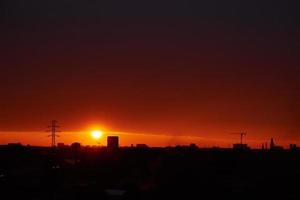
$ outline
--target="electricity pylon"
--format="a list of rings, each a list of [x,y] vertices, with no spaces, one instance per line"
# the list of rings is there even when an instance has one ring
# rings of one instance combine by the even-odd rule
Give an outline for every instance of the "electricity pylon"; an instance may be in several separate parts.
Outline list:
[[[49,123],[51,124],[47,127],[51,129],[47,130],[47,132],[51,132],[51,134],[47,136],[50,137],[51,137],[51,147],[55,148],[56,146],[56,137],[60,137],[59,136],[57,133],[57,132],[61,132],[57,129],[61,127],[57,125],[59,123],[55,120],[53,120]]]

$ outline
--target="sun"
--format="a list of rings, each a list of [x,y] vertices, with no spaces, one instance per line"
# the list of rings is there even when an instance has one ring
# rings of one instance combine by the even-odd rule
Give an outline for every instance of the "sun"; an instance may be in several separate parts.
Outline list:
[[[95,139],[99,139],[103,136],[103,132],[99,130],[95,130],[91,131],[91,136]]]

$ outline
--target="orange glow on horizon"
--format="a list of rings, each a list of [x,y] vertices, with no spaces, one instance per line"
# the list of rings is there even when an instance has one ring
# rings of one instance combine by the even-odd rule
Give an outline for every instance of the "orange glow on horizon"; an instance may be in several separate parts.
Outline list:
[[[164,134],[160,132],[156,134],[146,133],[130,132],[128,129],[123,132],[109,130],[109,129],[101,125],[93,125],[82,131],[76,131],[70,132],[66,131],[61,133],[59,138],[57,138],[57,143],[62,143],[69,145],[75,142],[78,142],[85,146],[88,145],[92,146],[97,145],[106,145],[106,136],[111,135],[120,137],[120,146],[129,146],[139,144],[145,144],[151,147],[160,147],[182,145],[187,145],[194,143],[201,147],[212,147],[214,146],[231,148],[233,143],[238,143],[240,139],[238,135],[228,134],[233,131],[224,128],[214,129],[209,127],[205,129],[199,130],[199,134],[178,134]],[[50,146],[51,142],[49,138],[45,132],[6,132],[0,131],[0,144],[15,143],[22,143],[23,145],[44,146]],[[300,140],[289,138],[283,138],[275,134],[279,131],[270,129],[266,130],[262,129],[250,129],[244,130],[248,133],[245,142],[253,148],[260,148],[262,143],[268,142],[271,137],[273,137],[278,145],[283,145],[287,148],[289,143],[298,143]],[[269,132],[268,136],[259,133],[262,132]],[[234,129],[239,131],[239,128]],[[284,133],[284,130],[280,131]]]
[[[194,143],[201,147],[211,147],[215,146],[231,148],[232,144],[238,142],[239,138],[233,136],[230,138],[225,138],[221,137],[215,138],[207,136],[207,137],[176,135],[148,134],[131,133],[121,132],[111,132],[105,131],[105,135],[112,135],[119,136],[121,146],[129,146],[139,144],[146,144],[151,147],[160,147],[182,145],[189,145],[190,143]],[[24,145],[28,144],[34,146],[50,146],[51,142],[49,138],[44,132],[1,132],[0,137],[0,144],[15,143],[21,143]],[[74,142],[78,142],[85,146],[86,145],[92,146],[101,144],[102,145],[106,145],[106,138],[102,134],[102,138],[96,139],[91,135],[91,131],[87,131],[83,132],[62,132],[57,140],[58,143],[63,143],[69,145]],[[260,138],[252,137],[248,136],[246,142],[253,148],[261,148],[261,141],[269,141],[267,139],[263,140]],[[275,137],[276,144],[283,145],[287,148],[289,143],[296,143],[299,141],[283,140],[283,138]]]

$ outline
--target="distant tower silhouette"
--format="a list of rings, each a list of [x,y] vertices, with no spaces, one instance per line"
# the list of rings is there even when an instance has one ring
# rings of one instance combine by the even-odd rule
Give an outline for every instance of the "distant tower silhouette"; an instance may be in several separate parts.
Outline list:
[[[274,140],[275,139],[271,138],[270,145],[270,149],[274,149],[275,145]]]
[[[243,143],[243,137],[246,136],[246,133],[240,133],[240,138],[241,136],[240,140],[242,146]]]
[[[236,149],[241,149],[245,150],[250,148],[249,147],[244,141],[244,136],[245,138],[246,134],[245,132],[240,132],[238,133],[231,133],[234,134],[239,134],[240,136],[240,143],[234,144],[233,143],[233,148]]]
[[[246,133],[245,132],[242,132],[238,133],[231,133],[234,134],[239,134],[240,136],[240,145],[241,145],[245,144],[242,142],[244,142],[244,138],[246,135]]]
[[[49,132],[51,132],[51,134],[47,136],[50,137],[51,137],[51,147],[54,147],[52,148],[56,147],[56,137],[58,137],[60,136],[55,133],[59,132],[61,131],[56,130],[61,126],[56,125],[59,123],[55,120],[53,120],[49,123],[51,124],[47,127],[51,129],[46,131]]]

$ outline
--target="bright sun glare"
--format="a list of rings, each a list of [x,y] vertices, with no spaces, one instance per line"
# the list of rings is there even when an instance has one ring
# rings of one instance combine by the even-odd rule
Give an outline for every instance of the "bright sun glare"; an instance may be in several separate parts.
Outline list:
[[[95,130],[91,132],[92,137],[95,139],[99,139],[103,136],[103,132],[99,130]]]

